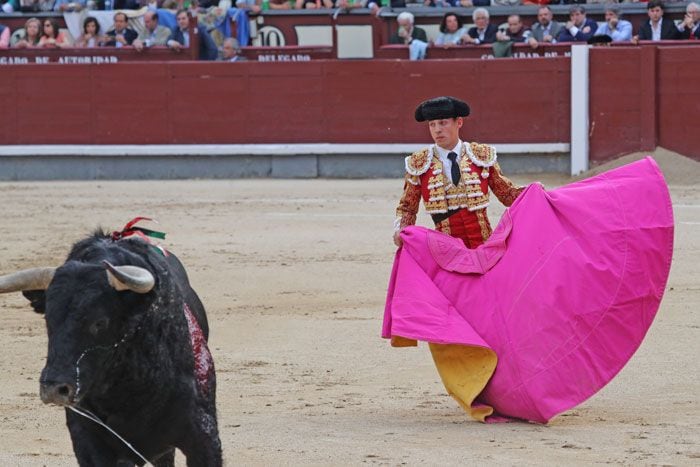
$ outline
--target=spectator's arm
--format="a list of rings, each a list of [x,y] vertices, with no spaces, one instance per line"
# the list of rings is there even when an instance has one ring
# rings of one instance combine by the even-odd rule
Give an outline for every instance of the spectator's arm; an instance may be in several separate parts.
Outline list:
[[[6,27],[0,35],[0,48],[8,48],[10,43],[10,28]]]
[[[626,21],[624,22],[618,23],[618,28],[611,32],[611,36],[613,41],[617,42],[624,41],[630,41],[632,37],[632,24]]]
[[[166,45],[170,48],[178,49],[182,48],[182,44],[178,41],[176,40],[175,31],[172,31],[169,37],[166,42]]]

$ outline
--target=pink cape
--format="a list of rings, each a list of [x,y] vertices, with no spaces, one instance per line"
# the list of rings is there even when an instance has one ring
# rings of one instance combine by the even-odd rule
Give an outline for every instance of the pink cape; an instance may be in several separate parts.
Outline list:
[[[503,216],[489,241],[471,251],[459,240],[423,227],[408,227],[402,233],[403,247],[397,252],[388,290],[382,334],[384,338],[400,337],[440,344],[454,344],[492,349],[499,362],[475,402],[492,406],[496,414],[544,423],[592,396],[618,373],[640,345],[658,309],[669,273],[673,244],[673,214],[669,193],[660,170],[651,157],[640,161],[548,192],[536,184],[530,185]]]

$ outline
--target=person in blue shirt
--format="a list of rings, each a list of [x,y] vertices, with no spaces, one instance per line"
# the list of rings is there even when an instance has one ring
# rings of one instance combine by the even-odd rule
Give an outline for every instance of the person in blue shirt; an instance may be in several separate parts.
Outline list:
[[[621,18],[622,14],[620,8],[614,4],[610,4],[605,6],[605,24],[599,27],[594,35],[605,35],[610,36],[613,42],[631,41],[632,37],[632,24],[628,21]]]
[[[570,21],[566,22],[564,29],[559,33],[558,42],[581,42],[586,43],[590,38],[594,36],[597,30],[598,26],[597,22],[586,17],[585,8],[580,5],[572,5],[569,10],[569,15]]]

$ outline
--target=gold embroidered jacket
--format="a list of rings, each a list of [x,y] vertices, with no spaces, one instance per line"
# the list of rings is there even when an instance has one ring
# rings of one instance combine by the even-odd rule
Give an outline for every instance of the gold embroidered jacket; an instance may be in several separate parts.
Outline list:
[[[473,143],[463,143],[459,163],[461,177],[457,186],[453,185],[450,175],[443,172],[443,165],[435,148],[430,147],[417,152],[406,158],[405,164],[406,168],[404,191],[396,211],[397,219],[395,227],[399,229],[415,223],[421,196],[428,214],[445,213],[449,211],[465,208],[472,212],[485,209],[489,203],[489,188],[506,207],[511,205],[524,188],[515,185],[503,175],[497,162],[496,149],[490,145]]]

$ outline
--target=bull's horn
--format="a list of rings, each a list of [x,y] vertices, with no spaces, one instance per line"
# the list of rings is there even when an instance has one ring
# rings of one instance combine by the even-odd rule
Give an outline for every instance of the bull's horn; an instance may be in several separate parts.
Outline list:
[[[114,266],[106,260],[102,262],[105,266],[109,284],[117,291],[129,290],[136,293],[144,294],[149,292],[153,289],[155,282],[153,275],[147,270],[140,267],[127,265],[119,266]]]
[[[30,290],[46,290],[53,278],[56,268],[54,267],[42,267],[40,268],[34,268],[21,271],[0,277],[0,293],[5,293]]]

